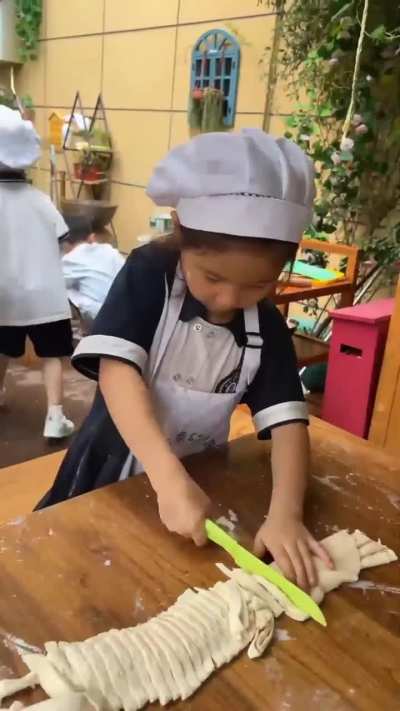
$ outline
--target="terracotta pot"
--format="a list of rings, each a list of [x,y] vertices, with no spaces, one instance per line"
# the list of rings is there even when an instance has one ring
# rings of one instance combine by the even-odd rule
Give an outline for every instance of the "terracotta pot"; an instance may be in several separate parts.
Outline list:
[[[93,166],[89,167],[82,166],[79,162],[74,165],[74,172],[76,180],[82,180],[88,183],[93,182],[97,182],[102,179],[103,179],[105,175],[104,172]]]
[[[23,113],[22,115],[24,120],[28,120],[34,123],[35,119],[35,110],[32,108],[24,108]]]

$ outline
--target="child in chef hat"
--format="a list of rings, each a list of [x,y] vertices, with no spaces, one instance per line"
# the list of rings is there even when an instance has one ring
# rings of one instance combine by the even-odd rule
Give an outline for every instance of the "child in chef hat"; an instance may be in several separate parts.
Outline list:
[[[303,524],[303,507],[309,468],[308,416],[297,371],[296,357],[286,324],[272,302],[279,277],[288,260],[293,260],[303,232],[311,220],[314,195],[314,172],[309,160],[298,146],[283,138],[276,139],[255,128],[234,134],[204,134],[171,151],[155,170],[147,192],[157,205],[174,207],[175,232],[166,244],[154,243],[134,250],[117,278],[89,337],[82,340],[72,359],[79,371],[99,380],[99,390],[93,410],[63,464],[52,490],[41,505],[50,504],[145,470],[158,497],[159,515],[168,529],[204,545],[206,538],[204,523],[211,503],[205,492],[192,480],[180,458],[222,444],[227,440],[231,415],[238,402],[249,405],[259,438],[272,438],[273,492],[271,502],[255,539],[256,554],[263,555],[267,548],[287,575],[306,588],[315,582],[312,554],[330,563],[326,553]]]
[[[1,238],[0,281],[0,405],[5,405],[5,394],[4,383],[9,360],[24,355],[27,336],[32,341],[37,355],[42,359],[44,384],[46,389],[48,407],[43,436],[50,438],[62,438],[71,434],[74,428],[73,423],[65,417],[62,407],[62,358],[71,355],[73,349],[69,306],[61,268],[58,239],[68,232],[68,227],[47,196],[28,183],[24,171],[35,163],[40,156],[40,140],[31,122],[23,120],[19,112],[0,105],[0,194]]]

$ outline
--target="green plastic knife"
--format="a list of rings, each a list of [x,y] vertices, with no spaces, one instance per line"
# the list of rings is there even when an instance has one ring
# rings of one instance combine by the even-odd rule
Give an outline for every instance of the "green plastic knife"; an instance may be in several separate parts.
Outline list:
[[[283,591],[295,606],[323,626],[327,625],[325,617],[319,607],[310,596],[283,576],[277,570],[263,562],[244,548],[233,538],[219,526],[208,518],[206,521],[206,531],[209,539],[225,550],[234,560],[239,567],[250,573],[256,574],[263,577]]]

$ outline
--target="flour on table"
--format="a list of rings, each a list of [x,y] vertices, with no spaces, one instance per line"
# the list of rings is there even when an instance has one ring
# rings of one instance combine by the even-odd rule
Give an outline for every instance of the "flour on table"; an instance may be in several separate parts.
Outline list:
[[[276,628],[275,631],[274,636],[274,640],[279,641],[277,642],[291,641],[295,640],[295,638],[291,636],[289,632],[285,629]]]
[[[23,654],[23,660],[30,672],[24,679],[0,681],[0,700],[34,684],[39,684],[51,700],[29,707],[38,711],[136,711],[156,701],[164,705],[174,700],[189,698],[211,674],[229,662],[246,648],[249,659],[261,657],[274,636],[275,619],[284,613],[294,620],[303,621],[308,616],[294,606],[284,593],[262,577],[218,564],[218,568],[228,579],[208,589],[187,589],[172,606],[154,618],[130,628],[105,632],[85,641],[76,643],[48,642],[45,646],[46,654]],[[328,592],[344,583],[356,583],[361,569],[394,561],[398,556],[379,541],[373,541],[358,530],[351,534],[342,530],[321,541],[335,564],[335,569],[328,569],[319,559],[315,559],[319,583],[311,592],[314,600],[319,604]],[[284,630],[277,630],[277,641],[290,638]],[[271,674],[270,662],[266,671]]]

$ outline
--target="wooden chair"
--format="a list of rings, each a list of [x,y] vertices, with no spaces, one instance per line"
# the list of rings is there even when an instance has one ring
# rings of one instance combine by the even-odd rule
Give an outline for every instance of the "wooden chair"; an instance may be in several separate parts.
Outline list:
[[[289,283],[288,291],[292,289],[292,301],[296,301],[339,293],[341,295],[339,309],[352,305],[356,293],[360,256],[359,247],[307,239],[300,242],[300,252],[309,249],[333,255],[338,255],[347,258],[346,267],[343,279],[323,285],[319,284],[313,286],[312,281],[308,287],[295,286],[292,288]],[[329,353],[329,344],[311,336],[296,333],[293,337],[294,344],[300,368],[317,363],[327,362]],[[288,300],[284,305],[287,312],[289,304]],[[278,295],[278,302],[282,303]]]
[[[329,344],[313,337],[302,334],[294,334],[293,340],[299,368],[301,368],[318,363],[325,362],[328,360],[329,350]]]

